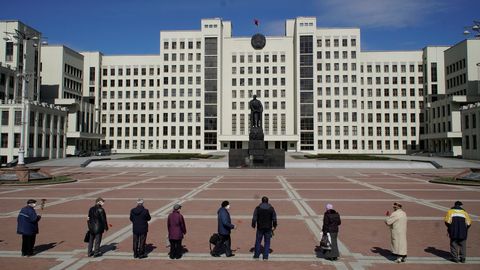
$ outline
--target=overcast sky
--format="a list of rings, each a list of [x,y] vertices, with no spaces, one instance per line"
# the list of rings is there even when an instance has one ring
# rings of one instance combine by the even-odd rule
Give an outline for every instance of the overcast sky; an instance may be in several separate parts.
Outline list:
[[[429,45],[452,45],[464,39],[463,32],[465,26],[471,25],[473,20],[480,20],[480,1],[464,0],[208,0],[85,0],[79,1],[57,0],[24,0],[22,1],[4,1],[0,6],[0,20],[12,19],[19,20],[42,32],[50,44],[64,44],[78,51],[100,51],[107,55],[118,54],[159,54],[159,31],[164,30],[200,30],[200,19],[218,17],[232,22],[234,36],[250,36],[258,31],[268,35],[284,35],[284,20],[302,16],[317,16],[317,27],[360,27],[362,50],[417,50]],[[260,22],[259,29],[253,24],[256,17]]]

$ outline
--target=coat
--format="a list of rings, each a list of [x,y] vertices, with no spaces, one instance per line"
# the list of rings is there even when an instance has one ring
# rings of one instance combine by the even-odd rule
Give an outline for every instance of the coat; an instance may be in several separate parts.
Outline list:
[[[235,227],[231,222],[230,214],[229,214],[228,210],[223,207],[222,207],[217,211],[218,219],[218,233],[221,235],[230,235],[232,229]]]
[[[258,227],[256,228],[259,230],[272,230],[272,228],[276,228],[277,226],[277,219],[275,209],[268,203],[261,203],[260,205],[255,208],[252,219],[252,228]]]
[[[339,226],[341,223],[341,221],[339,213],[332,209],[328,209],[324,214],[323,224],[322,231],[325,233],[338,233],[339,231]]]
[[[142,205],[138,205],[138,206],[132,209],[131,208],[130,216],[130,220],[132,223],[132,232],[139,235],[148,233],[148,223],[151,219],[151,217],[149,213],[149,210],[143,207],[145,206]]]
[[[32,236],[30,235],[35,235],[39,233],[38,223],[41,217],[41,216],[37,215],[35,210],[32,206],[26,206],[21,209],[21,210],[17,218],[17,234],[25,235]]]
[[[396,211],[392,212],[390,216],[386,218],[386,223],[389,227],[391,231],[391,239],[392,253],[403,256],[407,254],[407,216],[405,212],[401,209],[397,209]]]
[[[464,209],[459,206],[455,206],[450,209],[447,213],[444,220],[447,227],[448,234],[451,240],[463,240],[467,239],[468,230],[471,225],[471,219],[468,214]]]
[[[89,232],[93,234],[101,234],[105,231],[108,231],[108,225],[105,211],[100,205],[96,204],[96,205],[90,208],[89,211],[87,224],[88,226]]]
[[[173,212],[169,214],[167,222],[168,236],[170,240],[179,240],[183,239],[183,238],[186,233],[186,227],[185,222],[183,217],[178,210],[174,210]]]

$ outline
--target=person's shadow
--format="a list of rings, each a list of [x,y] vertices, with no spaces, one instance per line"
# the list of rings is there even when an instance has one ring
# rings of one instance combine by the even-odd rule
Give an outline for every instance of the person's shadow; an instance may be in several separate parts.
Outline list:
[[[111,244],[101,246],[99,251],[100,251],[101,254],[103,254],[107,252],[116,250],[117,248],[118,243],[109,243]]]
[[[393,253],[389,250],[379,247],[373,247],[371,250],[371,252],[378,254],[382,256],[391,261],[394,261],[396,258]]]
[[[319,246],[315,246],[314,252],[315,252],[317,258],[326,258],[324,257],[325,251]]]
[[[34,254],[38,254],[51,249],[64,242],[65,241],[63,241],[57,242],[53,242],[51,243],[38,245],[34,247]]]
[[[424,250],[424,251],[432,254],[439,257],[444,258],[444,259],[449,260],[451,256],[450,252],[438,249],[431,246],[425,249]]]
[[[155,246],[151,243],[150,243],[146,245],[145,250],[145,254],[147,255],[154,251],[157,247]]]

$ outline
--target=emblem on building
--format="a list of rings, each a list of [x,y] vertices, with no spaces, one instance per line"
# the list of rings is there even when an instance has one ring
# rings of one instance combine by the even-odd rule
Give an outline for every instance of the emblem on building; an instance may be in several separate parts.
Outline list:
[[[259,50],[263,49],[264,48],[266,44],[266,40],[265,36],[259,33],[253,35],[251,39],[251,44],[254,49]]]

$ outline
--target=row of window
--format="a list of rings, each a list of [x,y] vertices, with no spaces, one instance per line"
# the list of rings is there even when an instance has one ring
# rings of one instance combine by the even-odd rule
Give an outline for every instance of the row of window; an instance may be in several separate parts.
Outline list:
[[[246,86],[244,85],[251,86],[269,86],[271,81],[271,86],[278,86],[276,85],[285,86],[286,84],[286,80],[283,76],[282,78],[271,78],[263,78],[263,85],[262,83],[262,79],[260,78],[255,78],[255,84],[253,78],[246,78],[248,79],[242,78],[238,79],[238,86]],[[237,86],[237,78],[232,78],[232,86]]]
[[[193,69],[194,65],[178,65],[178,71],[179,73],[183,73],[187,71],[188,73],[192,73],[194,72]],[[168,72],[175,73],[177,72],[177,65],[164,65],[163,68],[163,72],[166,73],[170,73]],[[199,64],[195,65],[195,72],[201,72],[201,66],[202,65]],[[187,70],[185,70],[185,66],[187,66]]]
[[[393,140],[393,149],[392,146],[392,141],[388,140],[383,141],[381,140],[369,140],[367,141],[361,141],[361,149],[364,150],[407,150],[409,146],[407,140],[403,140],[401,141],[397,140]],[[325,140],[325,146],[323,140],[318,140],[318,150],[329,150],[333,149],[338,150],[349,150],[350,144],[350,140],[343,140],[343,148],[341,144],[342,140]],[[360,149],[359,148],[357,140],[351,140],[351,149],[354,150]],[[416,148],[416,141],[411,140],[410,145],[410,149],[415,150]],[[334,148],[333,148],[332,141],[334,144]],[[374,144],[374,143],[376,143],[376,148]],[[401,144],[401,149],[399,148]]]
[[[168,49],[173,49],[171,50],[180,49],[194,49],[194,41],[186,41],[188,42],[182,41],[178,41],[180,42],[174,41],[164,41],[163,44],[163,49],[167,50]],[[201,41],[195,41],[195,48],[197,49],[201,49]],[[178,43],[178,47],[177,49],[177,45]]]
[[[335,59],[340,59],[340,52],[338,51],[333,51],[333,58],[332,58],[331,53],[331,51],[324,51],[325,59]],[[352,59],[356,59],[357,53],[356,51],[351,51],[350,54],[350,58]],[[348,59],[348,51],[342,51],[342,59]],[[323,52],[321,51],[317,51],[317,59],[323,59]]]
[[[173,53],[169,54],[168,53],[164,53],[163,56],[163,60],[166,61],[184,61],[186,60],[185,56],[187,56],[188,61],[201,61],[201,53],[195,53],[195,58],[193,57],[194,55],[193,53],[189,53],[187,54],[183,53],[179,53],[177,59],[177,53]],[[213,59],[216,60],[216,57]]]
[[[277,74],[278,72],[278,67],[276,66],[264,66],[263,69],[263,73],[262,71],[262,67],[255,67],[255,74]],[[247,67],[238,67],[238,74],[254,74],[254,68],[251,66]],[[280,66],[280,74],[285,74],[285,70],[286,70],[285,66]],[[232,75],[236,75],[237,73],[237,67],[232,67]]]
[[[474,114],[466,114],[464,117],[463,125],[464,129],[468,129],[472,128],[473,129],[477,128],[477,116],[474,112]],[[480,117],[479,118],[480,120]]]
[[[160,118],[160,114],[114,114],[109,114],[109,123],[114,124],[120,124],[124,122],[127,123],[147,123],[147,116],[148,118],[148,123],[161,123]],[[191,112],[189,113],[178,113],[178,122],[182,123],[185,122],[191,123],[192,122],[197,122],[197,123],[201,121],[201,113],[196,113]],[[177,113],[170,113],[170,119],[168,113],[163,113],[163,124],[177,123]],[[102,114],[102,120],[101,118],[102,123],[107,123],[107,114]],[[155,121],[155,115],[157,116]]]
[[[131,149],[134,150],[138,149],[142,150],[147,149],[151,150],[156,149],[156,150],[163,149],[167,150],[168,149],[172,150],[173,149],[196,149],[201,150],[201,140],[165,140],[161,141],[161,145],[159,140],[115,140],[116,144],[114,146],[114,140],[110,140],[110,145],[114,148],[118,150],[123,149],[127,150]]]
[[[45,115],[45,128],[50,128],[52,125],[55,130],[57,128],[58,120],[60,120],[60,127],[63,127],[64,123],[64,117],[54,116],[53,116],[49,114],[38,113],[38,119],[34,122],[35,117],[35,113],[31,111],[30,116],[31,121],[29,125],[33,127],[36,121],[38,127],[42,127],[43,125],[44,117]],[[10,112],[5,110],[6,111],[0,111],[1,115],[1,125],[4,126],[8,126],[9,124],[9,120]],[[16,126],[20,126],[21,124],[21,111],[15,111],[14,114],[14,123],[12,123]]]
[[[232,57],[232,63],[237,63],[237,57],[239,63],[253,63],[254,57],[255,55],[255,63],[276,63],[279,61],[280,63],[284,63],[286,61],[286,57],[284,53],[276,54],[278,53],[264,53],[262,58],[262,54],[246,54],[248,55],[242,54],[233,54]],[[263,57],[263,62],[262,60]]]
[[[407,97],[407,89],[405,88],[400,89],[394,88],[393,89],[385,88],[383,90],[379,88],[375,89],[369,89],[371,88],[365,90],[361,88],[360,95],[362,97],[366,96],[369,97],[373,97],[374,92],[376,97],[390,97],[390,92],[393,97],[398,97],[400,92],[401,97]],[[340,87],[334,87],[332,92],[332,87],[325,87],[325,95],[328,96],[333,96],[331,95],[338,96],[342,95],[345,96],[349,96],[349,87],[342,87],[342,92],[340,91]],[[324,94],[323,87],[317,87],[317,96],[323,96]],[[351,87],[350,96],[357,96],[357,87]],[[416,92],[415,88],[409,88],[409,97],[415,97]],[[423,97],[423,89],[419,87],[418,92],[418,96]]]
[[[452,78],[446,80],[447,85],[447,89],[448,89],[462,85],[467,84],[466,73],[462,73],[464,74],[460,74]]]
[[[336,99],[336,100],[317,100],[317,108],[342,108],[346,109],[350,108],[349,103],[351,103],[351,108],[355,109],[359,106],[357,100],[346,100],[348,99],[340,100]],[[382,105],[382,101],[376,101],[374,104],[373,101],[367,101],[367,106],[364,106],[364,101],[359,102],[361,103],[360,109],[389,109],[391,108],[396,109],[400,108],[398,101],[383,101],[383,108]],[[417,101],[410,101],[409,107],[407,108],[407,101],[401,101],[401,108],[404,109],[416,109],[417,107],[416,105]],[[423,101],[418,101],[418,109],[423,109],[424,104]],[[325,106],[323,106],[324,101],[325,101]],[[375,103],[375,108],[374,106]]]
[[[150,137],[165,136],[201,136],[201,126],[190,126],[186,127],[180,126],[179,127],[173,126],[164,126],[162,129],[162,133],[160,133],[160,129],[158,126],[156,129],[156,134],[153,127],[148,127],[148,129],[145,127],[118,127],[116,128],[112,127],[108,128],[108,134],[107,132],[107,128],[103,126],[102,131],[105,136],[110,138],[113,137],[128,137],[132,136],[135,137],[140,136],[144,137],[146,136]]]
[[[191,88],[185,89],[182,88],[178,89],[172,88],[174,89],[163,89],[163,97],[176,97],[178,92],[178,97],[185,97],[183,96],[193,97],[194,91],[195,90]],[[116,91],[106,91],[105,88],[102,92],[102,99],[107,99],[107,97],[111,99],[116,99],[114,98],[122,99],[124,93],[121,89]],[[140,91],[125,91],[125,99],[130,99],[132,95],[132,97],[136,99],[139,98],[147,98],[147,91],[142,90]],[[148,93],[148,98],[153,100],[155,91],[151,90]],[[201,97],[201,89],[197,88],[195,91],[195,97]],[[159,98],[161,97],[161,93],[158,89],[156,92],[157,93],[156,97]],[[108,92],[111,95],[107,96]]]
[[[57,148],[57,145],[63,148],[64,140],[64,135],[48,135],[44,137],[43,134],[37,134],[37,148]],[[0,133],[0,148],[9,148],[8,144],[11,139],[8,133]],[[14,133],[13,140],[13,148],[20,148],[20,142],[21,138],[20,133]],[[29,148],[34,148],[34,134],[29,134]],[[45,139],[45,142],[42,140]]]
[[[472,149],[473,150],[477,150],[477,146],[480,142],[478,142],[478,137],[477,135],[473,135],[471,136],[467,135],[463,137],[463,141],[465,146],[465,149],[468,150]]]
[[[365,127],[361,127],[361,132],[359,135],[357,126],[351,126],[351,130],[349,126],[341,126],[326,126],[324,131],[324,126],[317,126],[317,136],[333,136],[331,135],[339,136],[343,135],[344,136],[351,136],[349,135],[356,136],[360,135],[363,136],[374,136],[374,127],[367,127],[365,133]],[[375,135],[379,137],[384,136],[409,136],[408,131],[408,127],[401,127],[401,129],[396,126],[392,128],[390,127],[375,127],[376,132]],[[417,135],[417,131],[416,127],[410,127],[410,136],[414,137]]]
[[[390,78],[392,79],[391,83],[395,85],[398,84],[407,84],[407,77],[383,77],[383,84],[390,84]],[[367,85],[371,85],[374,84],[373,80],[374,78],[374,77],[366,77],[366,79]],[[382,77],[375,77],[375,78],[375,84],[382,84]],[[409,79],[408,83],[411,84],[415,84],[415,77],[411,76]],[[421,76],[417,78],[417,83],[421,85],[422,83],[423,85],[423,77]],[[361,83],[363,86],[364,82],[364,77],[362,77],[361,79]]]
[[[102,75],[105,76],[109,76],[107,75],[114,76],[124,76],[124,71],[125,69],[125,74],[126,76],[130,76],[133,74],[134,76],[138,76],[140,71],[142,76],[146,76],[147,74],[147,69],[146,67],[138,68],[137,67],[133,68],[127,67],[128,68],[118,67],[103,67],[102,71]],[[154,67],[149,67],[148,70],[148,75],[152,76],[155,75],[155,69]],[[160,75],[160,68],[157,67],[157,73],[156,75]],[[110,73],[107,72],[110,70]],[[133,69],[133,73],[132,72]]]
[[[74,77],[82,79],[83,77],[83,71],[79,69],[68,64],[64,64],[64,72],[68,75],[70,75]]]
[[[357,46],[357,42],[356,38],[351,38],[350,41],[350,45],[351,47],[355,47]],[[340,39],[333,39],[333,47],[339,47],[340,45]],[[348,40],[347,38],[343,38],[341,44],[342,47],[348,47]],[[317,37],[317,47],[322,47],[323,45],[323,41],[321,38]],[[324,39],[325,47],[331,47],[331,39]]]
[[[383,124],[392,122],[395,123],[399,123],[400,118],[402,123],[408,123],[408,115],[410,115],[410,123],[415,123],[417,118],[417,113],[411,113],[410,114],[404,113],[383,113],[385,114],[379,113],[374,114],[372,113],[360,113],[360,122],[363,123],[365,122]],[[347,112],[339,113],[341,112],[325,112],[325,120],[323,117],[323,112],[317,112],[317,122],[321,123],[324,122],[328,123],[333,121],[335,122],[339,122],[343,119],[343,122],[357,122],[357,112],[351,112],[351,117],[349,120],[349,113]],[[343,118],[340,118],[342,114]],[[366,115],[366,121],[364,120]],[[313,116],[313,114],[310,115]]]
[[[323,64],[325,67],[325,71],[332,71],[330,70],[336,71],[340,71],[340,63],[322,63],[317,63],[317,71],[323,71]],[[348,63],[341,63],[342,65],[342,71],[348,71]],[[357,67],[357,64],[355,63],[351,63],[351,71],[356,71]],[[333,64],[333,70],[332,68],[332,64]]]
[[[256,90],[255,95],[259,98],[263,97],[266,98],[270,98],[270,92],[271,90],[271,97],[273,98],[277,98],[278,94],[278,90],[274,89],[270,90],[265,89],[266,90]],[[232,90],[232,98],[237,98],[237,92],[239,93],[238,97],[242,99],[245,98],[245,91],[247,90]],[[281,88],[280,93],[280,97],[285,98],[286,96],[286,90]],[[252,98],[254,93],[254,90],[248,90],[247,95],[248,93],[248,98]]]
[[[383,67],[383,72],[385,73],[389,73],[391,69],[393,73],[398,73],[398,65],[396,64],[384,64]],[[369,64],[367,65],[366,66],[366,72],[368,73],[372,73],[373,71],[373,67],[375,67],[375,73],[382,73],[381,69],[382,65],[381,64],[377,64],[374,66]],[[400,72],[402,73],[406,73],[407,71],[407,65],[403,64],[401,65],[400,66]],[[408,65],[409,69],[409,72],[414,73],[415,71],[415,64],[410,64]],[[423,72],[423,67],[421,64],[417,64],[417,72]],[[364,73],[364,66],[366,65],[361,65],[361,73]]]
[[[466,68],[466,61],[465,59],[461,59],[461,60],[455,62],[445,67],[447,75],[451,73],[456,72],[465,68]]]

